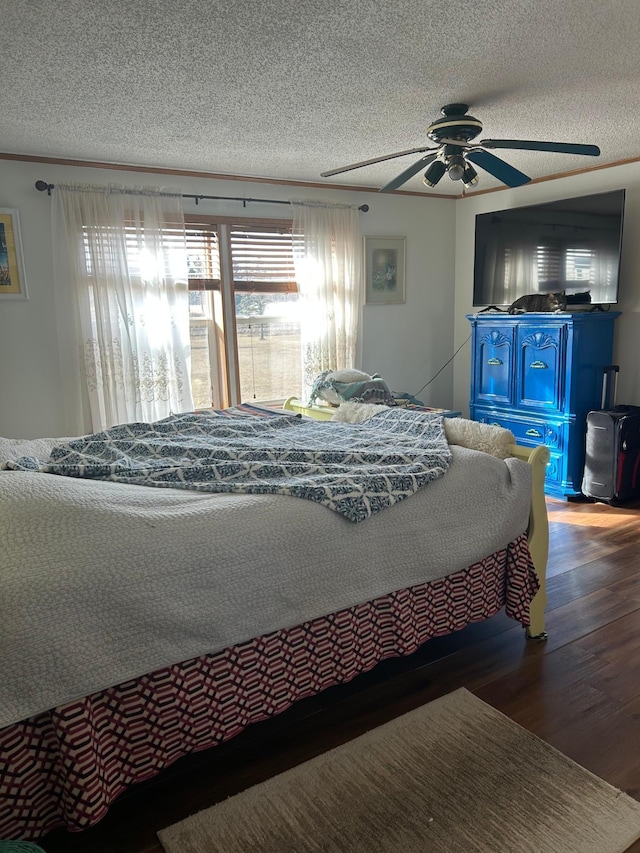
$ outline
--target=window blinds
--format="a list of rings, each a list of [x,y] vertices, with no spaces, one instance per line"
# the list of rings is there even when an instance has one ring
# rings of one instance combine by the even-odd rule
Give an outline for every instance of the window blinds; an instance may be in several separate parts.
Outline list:
[[[280,226],[232,224],[229,228],[234,292],[273,293],[297,292],[293,256],[291,230]],[[221,275],[220,254],[221,231],[219,225],[214,223],[188,223],[186,224],[190,290],[216,290],[220,288]]]

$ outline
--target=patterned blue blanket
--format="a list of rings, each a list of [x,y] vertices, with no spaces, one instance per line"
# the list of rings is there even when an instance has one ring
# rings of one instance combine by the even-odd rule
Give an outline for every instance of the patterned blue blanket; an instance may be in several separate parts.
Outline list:
[[[24,458],[11,467],[75,477],[99,479],[146,486],[178,488],[215,492],[284,494],[313,500],[357,523],[415,493],[428,483],[444,475],[451,458],[440,416],[389,408],[361,424],[308,421],[297,415],[252,416],[231,410],[173,415],[153,423],[134,423],[118,426],[55,446],[47,463]]]

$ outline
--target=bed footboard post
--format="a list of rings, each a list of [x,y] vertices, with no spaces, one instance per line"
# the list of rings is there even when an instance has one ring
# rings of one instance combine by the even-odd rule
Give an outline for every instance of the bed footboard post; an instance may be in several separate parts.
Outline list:
[[[513,446],[513,456],[527,460],[532,469],[532,497],[531,510],[527,534],[530,553],[539,579],[540,587],[530,606],[530,625],[527,629],[527,638],[534,640],[546,640],[544,613],[546,605],[546,573],[549,543],[549,530],[544,487],[546,467],[550,457],[549,449],[542,444],[532,450],[523,447]]]
[[[549,449],[545,446],[539,446],[530,454],[529,463],[532,467],[532,506],[528,537],[530,551],[540,583],[540,588],[530,606],[530,625],[527,631],[527,638],[535,640],[546,640],[544,613],[547,601],[546,588],[546,574],[549,544],[549,529],[544,488],[546,468],[550,457]]]

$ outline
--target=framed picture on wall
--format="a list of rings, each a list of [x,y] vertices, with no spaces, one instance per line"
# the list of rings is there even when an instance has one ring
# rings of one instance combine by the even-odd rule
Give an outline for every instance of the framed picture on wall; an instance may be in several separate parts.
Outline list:
[[[21,242],[18,210],[10,208],[0,208],[0,298],[9,299],[28,299]]]
[[[380,305],[399,304],[405,302],[406,237],[387,237],[365,236],[364,240],[365,268],[365,304],[370,305]]]

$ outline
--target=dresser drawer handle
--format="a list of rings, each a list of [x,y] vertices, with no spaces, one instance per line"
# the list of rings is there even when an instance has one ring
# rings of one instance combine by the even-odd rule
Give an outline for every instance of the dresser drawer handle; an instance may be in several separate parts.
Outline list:
[[[497,358],[493,357],[493,358],[488,359],[487,364],[491,366],[498,366],[503,364],[503,361]]]
[[[533,369],[546,369],[549,367],[548,366],[545,362],[538,360],[531,363],[530,366]]]
[[[527,430],[525,434],[528,436],[533,437],[542,437],[542,433],[538,430],[534,428],[532,428]]]

